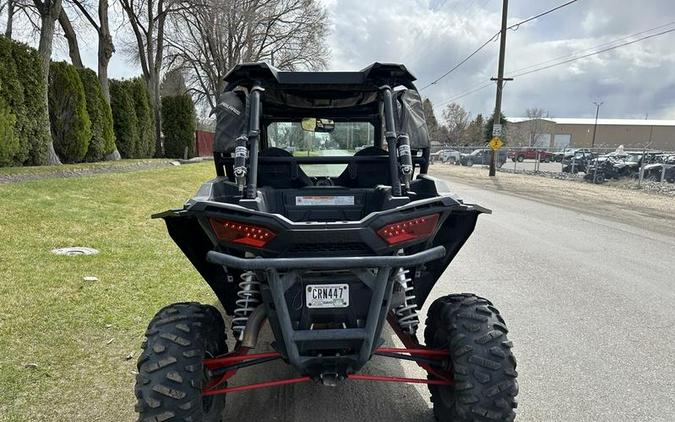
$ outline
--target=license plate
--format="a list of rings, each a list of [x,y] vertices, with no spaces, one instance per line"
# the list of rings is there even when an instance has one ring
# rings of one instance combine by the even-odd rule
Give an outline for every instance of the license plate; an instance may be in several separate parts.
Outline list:
[[[343,308],[349,306],[349,284],[322,284],[320,285],[307,285],[305,290],[306,292],[306,303],[308,308]]]

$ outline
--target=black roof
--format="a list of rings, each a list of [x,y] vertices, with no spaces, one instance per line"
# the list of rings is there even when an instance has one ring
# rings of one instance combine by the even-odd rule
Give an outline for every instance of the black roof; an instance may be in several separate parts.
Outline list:
[[[343,90],[376,90],[383,85],[388,85],[393,88],[400,85],[414,89],[413,83],[416,79],[402,64],[384,63],[375,63],[359,71],[306,72],[281,71],[264,62],[240,64],[231,69],[224,78],[228,85],[228,89],[232,89],[237,86],[243,86],[249,88],[257,84],[264,88],[272,87],[283,90],[289,89],[312,90],[316,89]]]

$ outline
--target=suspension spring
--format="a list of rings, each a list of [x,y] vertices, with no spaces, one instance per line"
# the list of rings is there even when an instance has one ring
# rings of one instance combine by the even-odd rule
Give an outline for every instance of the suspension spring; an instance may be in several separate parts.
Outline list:
[[[236,339],[240,341],[243,340],[244,331],[250,315],[256,308],[261,301],[260,284],[254,271],[247,271],[241,274],[241,280],[237,294],[238,298],[235,303],[236,305],[232,322],[232,330]]]
[[[404,296],[404,302],[394,310],[396,316],[401,329],[411,335],[415,334],[419,325],[419,319],[417,311],[417,306],[414,293],[414,288],[411,283],[411,280],[408,276],[409,270],[401,268],[395,273],[395,281],[401,286]]]

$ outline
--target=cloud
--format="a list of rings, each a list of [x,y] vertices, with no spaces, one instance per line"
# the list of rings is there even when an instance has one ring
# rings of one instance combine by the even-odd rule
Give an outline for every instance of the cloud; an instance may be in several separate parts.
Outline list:
[[[325,2],[331,21],[330,46],[333,52],[332,69],[359,69],[375,61],[403,62],[418,78],[418,87],[424,86],[448,70],[499,30],[502,3],[495,0],[332,0]],[[503,108],[507,116],[520,116],[529,107],[540,107],[559,117],[589,117],[595,113],[592,101],[605,100],[601,114],[608,118],[650,117],[675,119],[675,71],[675,53],[671,46],[675,38],[675,32],[660,37],[517,78],[505,86]],[[670,0],[655,0],[648,2],[635,2],[608,0],[581,0],[574,4],[508,32],[506,67],[513,75],[520,69],[529,70],[539,63],[552,64],[551,59],[566,57],[581,51],[593,52],[600,46],[634,33],[672,22],[661,30],[675,28],[675,11]],[[497,72],[498,42],[493,42],[464,65],[435,85],[423,91],[436,105],[488,82]],[[511,24],[563,3],[563,0],[533,1],[510,2],[509,20]],[[495,87],[490,86],[458,100],[472,114],[489,114],[494,106]]]

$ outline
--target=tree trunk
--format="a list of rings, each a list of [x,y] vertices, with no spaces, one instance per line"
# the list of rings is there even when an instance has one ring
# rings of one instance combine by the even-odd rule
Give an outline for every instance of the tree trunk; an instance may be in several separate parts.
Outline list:
[[[98,10],[100,27],[98,28],[99,33],[98,56],[98,75],[104,97],[105,97],[107,102],[110,103],[110,96],[108,74],[108,64],[115,50],[111,34],[109,29],[108,8],[108,0],[99,0],[99,8]]]
[[[48,0],[44,2],[37,0],[33,0],[40,13],[41,19],[41,26],[39,44],[38,50],[42,60],[43,82],[45,88],[43,101],[44,100],[46,109],[48,109],[49,101],[48,91],[49,81],[49,69],[52,52],[55,23],[61,11],[62,4],[62,0]],[[50,140],[48,147],[48,157],[47,162],[51,165],[60,165],[61,162],[54,149],[53,141]]]
[[[65,10],[62,8],[60,13],[58,17],[59,23],[64,32],[64,36],[67,41],[69,50],[69,54],[72,64],[76,67],[81,69],[84,68],[81,57],[78,43],[77,36],[73,28]]]
[[[160,158],[164,157],[165,153],[161,135],[161,99],[159,85],[159,74],[153,70],[148,81],[148,86],[152,103],[155,122],[155,134],[156,144],[155,157]]]
[[[15,1],[13,0],[9,0],[7,4],[7,21],[5,35],[8,39],[12,39],[13,23],[14,14],[15,10]]]

